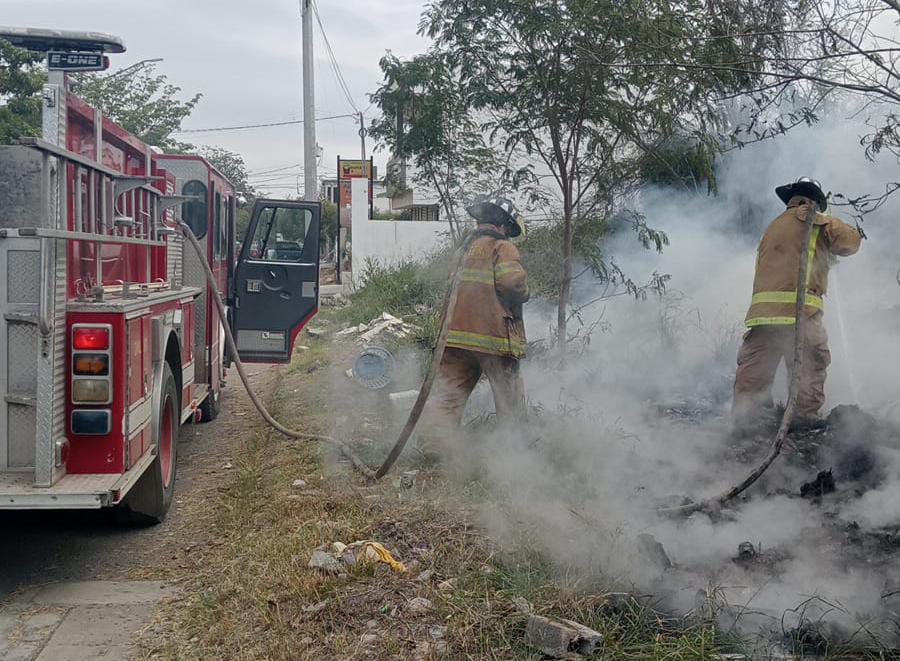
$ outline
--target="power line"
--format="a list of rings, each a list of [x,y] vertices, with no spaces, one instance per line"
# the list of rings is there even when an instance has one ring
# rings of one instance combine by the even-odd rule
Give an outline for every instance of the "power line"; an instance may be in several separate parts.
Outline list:
[[[302,169],[303,163],[297,163],[289,165],[272,169],[259,171],[254,171],[248,172],[249,176],[253,176],[264,175],[279,172],[293,168],[298,167]]]
[[[270,127],[304,124],[304,120],[291,120],[287,121],[266,123],[235,126],[209,128],[195,129],[185,129],[172,132],[174,133],[183,134],[241,130]],[[359,116],[356,114],[343,114],[316,118],[316,122],[344,118],[351,118],[355,119]]]
[[[314,14],[325,44],[328,55],[339,87],[343,92],[349,104],[358,115],[360,111],[354,102],[348,86],[335,56],[321,19],[316,2],[311,2]]]

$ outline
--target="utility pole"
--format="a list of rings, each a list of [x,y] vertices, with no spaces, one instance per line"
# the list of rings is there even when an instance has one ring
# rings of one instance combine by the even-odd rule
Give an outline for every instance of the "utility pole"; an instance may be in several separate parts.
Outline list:
[[[304,197],[305,201],[319,201],[317,169],[317,151],[315,117],[314,86],[313,35],[313,13],[312,0],[300,0],[301,4],[302,24],[302,76],[303,98],[304,142],[304,170],[305,176]]]
[[[360,111],[358,114],[359,123],[360,127],[359,130],[359,134],[361,141],[361,159],[363,162],[365,168],[366,154],[366,147],[365,143],[366,129],[365,129],[363,113]]]

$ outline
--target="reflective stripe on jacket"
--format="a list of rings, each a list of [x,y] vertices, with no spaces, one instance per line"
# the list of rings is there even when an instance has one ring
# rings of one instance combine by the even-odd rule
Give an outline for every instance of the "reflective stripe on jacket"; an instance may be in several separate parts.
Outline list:
[[[518,249],[491,225],[479,225],[476,231],[480,234],[473,241],[465,258],[457,300],[449,331],[447,346],[490,354],[520,358],[524,356],[526,343],[521,307],[529,297],[525,271],[521,265]]]
[[[763,236],[758,249],[752,301],[745,322],[748,327],[767,325],[791,325],[795,323],[795,316],[797,274],[805,227],[805,220],[811,201],[798,197],[791,200],[785,211],[770,224]],[[807,254],[807,269],[804,313],[808,317],[823,309],[823,297],[826,293],[829,269],[834,255],[846,256],[854,254],[859,249],[861,238],[858,230],[833,217],[817,212]]]

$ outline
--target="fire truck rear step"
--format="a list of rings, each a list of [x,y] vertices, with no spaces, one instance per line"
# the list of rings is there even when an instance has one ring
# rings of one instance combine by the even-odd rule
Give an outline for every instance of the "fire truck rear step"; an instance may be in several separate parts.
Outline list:
[[[0,473],[0,510],[31,509],[97,509],[114,505],[121,500],[155,459],[155,454],[149,450],[130,470],[123,474],[91,474],[65,475],[50,487],[35,487],[31,473]]]

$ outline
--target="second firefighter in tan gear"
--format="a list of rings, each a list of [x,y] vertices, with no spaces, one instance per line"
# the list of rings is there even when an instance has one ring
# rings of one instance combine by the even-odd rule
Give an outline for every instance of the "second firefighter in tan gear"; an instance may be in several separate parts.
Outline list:
[[[775,189],[786,205],[785,211],[769,225],[762,238],[758,250],[752,300],[745,322],[748,329],[738,354],[733,413],[738,426],[755,423],[764,409],[772,406],[771,389],[779,364],[783,359],[790,370],[793,358],[797,275],[808,214],[811,209],[826,210],[826,199],[818,182],[803,177],[795,183]],[[814,210],[815,216],[809,247],[804,257],[807,261],[807,275],[804,296],[805,332],[799,391],[795,419],[797,426],[814,424],[825,401],[824,385],[831,358],[823,319],[824,297],[827,291],[828,273],[835,256],[852,256],[859,248],[862,239],[859,231],[836,218]]]
[[[448,339],[431,403],[431,418],[435,436],[445,435],[460,426],[467,401],[482,375],[486,376],[492,390],[498,419],[505,420],[524,414],[525,404],[524,389],[518,363],[525,354],[526,343],[521,306],[529,297],[525,271],[521,265],[519,251],[508,238],[520,234],[520,222],[511,202],[502,198],[495,198],[469,208],[468,212],[479,221],[464,260],[456,305],[450,324]]]

